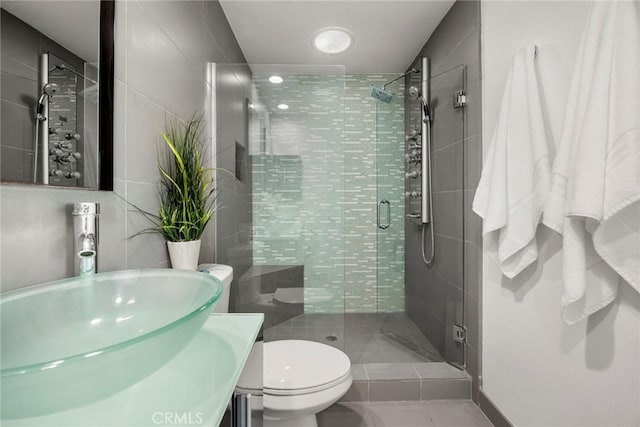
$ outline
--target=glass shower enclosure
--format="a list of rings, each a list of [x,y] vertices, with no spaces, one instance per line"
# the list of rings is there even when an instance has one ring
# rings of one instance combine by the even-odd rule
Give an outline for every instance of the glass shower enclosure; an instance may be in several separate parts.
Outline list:
[[[318,341],[344,349],[345,266],[344,191],[345,160],[343,139],[344,109],[344,69],[340,67],[318,67],[267,65],[251,64],[251,73],[246,75],[250,82],[244,101],[247,128],[245,142],[218,132],[217,167],[226,170],[218,172],[217,181],[220,206],[237,206],[239,209],[220,210],[217,221],[217,262],[231,264],[235,270],[230,309],[237,312],[261,312],[265,314],[264,340],[298,339]],[[236,75],[233,66],[219,65],[216,71],[218,81]],[[217,111],[218,122],[225,112]]]
[[[461,66],[445,71],[432,73],[427,79],[428,93],[422,94],[423,75],[419,61],[415,65],[419,72],[409,74],[402,80],[389,84],[385,89],[393,95],[390,103],[380,102],[376,103],[376,153],[377,198],[379,206],[377,229],[377,281],[378,313],[389,313],[381,325],[381,330],[387,340],[403,347],[405,351],[387,359],[396,363],[411,362],[446,361],[460,368],[464,368],[464,280],[463,276],[464,254],[463,180],[464,176],[464,109],[459,102],[465,88],[465,67]],[[409,94],[412,88],[427,100],[431,123],[431,171],[422,167],[423,127],[422,102]],[[421,219],[423,196],[432,205],[428,223],[423,225]],[[423,172],[431,182],[431,196],[429,201],[428,187],[423,189]],[[426,263],[431,254],[435,257],[431,266]],[[402,307],[393,306],[393,300],[402,302]],[[432,246],[430,235],[432,231],[434,235]]]
[[[216,93],[231,89],[220,98],[233,100],[227,105],[217,104],[216,161],[219,210],[216,220],[215,243],[216,262],[234,266],[230,311],[265,313],[264,340],[305,339],[321,342],[344,350],[354,364],[447,362],[464,367],[464,347],[455,334],[463,328],[463,238],[462,187],[464,164],[464,108],[454,108],[454,93],[464,90],[464,67],[433,74],[428,82],[431,89],[429,102],[433,117],[432,146],[433,225],[435,229],[435,263],[428,268],[422,260],[422,225],[413,218],[420,206],[420,165],[412,161],[420,147],[421,138],[412,138],[413,130],[420,127],[420,103],[407,95],[411,86],[421,87],[420,73],[413,73],[384,87],[392,96],[388,103],[371,98],[370,91],[399,76],[382,74],[347,75],[342,67],[218,64],[215,70]],[[243,111],[245,123],[234,122],[234,108]]]

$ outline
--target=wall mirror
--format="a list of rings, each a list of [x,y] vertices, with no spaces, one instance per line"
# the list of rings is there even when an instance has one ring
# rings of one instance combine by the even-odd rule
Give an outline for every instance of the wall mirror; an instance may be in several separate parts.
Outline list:
[[[21,183],[90,189],[113,190],[113,116],[114,0],[62,1],[52,0],[4,0],[0,3],[1,63],[0,96],[1,100],[0,179],[3,183]]]

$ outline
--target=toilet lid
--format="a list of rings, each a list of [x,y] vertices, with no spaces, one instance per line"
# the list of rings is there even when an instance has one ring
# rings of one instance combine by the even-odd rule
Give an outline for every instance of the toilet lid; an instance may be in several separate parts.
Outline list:
[[[264,343],[264,389],[265,393],[276,395],[285,395],[309,393],[326,389],[345,380],[351,373],[351,362],[345,353],[331,346],[317,342],[300,340],[281,340]]]

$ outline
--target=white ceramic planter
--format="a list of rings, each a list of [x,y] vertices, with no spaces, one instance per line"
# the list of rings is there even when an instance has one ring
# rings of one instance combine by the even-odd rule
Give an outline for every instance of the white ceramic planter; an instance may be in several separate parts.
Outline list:
[[[201,240],[194,240],[196,241],[174,242],[167,241],[167,244],[172,268],[176,269],[197,271],[199,255],[201,244]]]

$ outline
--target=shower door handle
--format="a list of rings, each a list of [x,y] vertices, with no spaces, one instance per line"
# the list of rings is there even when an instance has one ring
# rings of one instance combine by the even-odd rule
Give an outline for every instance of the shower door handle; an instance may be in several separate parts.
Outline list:
[[[380,229],[386,229],[390,227],[391,220],[390,209],[390,202],[387,200],[380,200],[378,204],[377,219],[377,224]],[[386,223],[384,224],[381,223],[381,216],[382,206],[385,205],[386,209]]]

